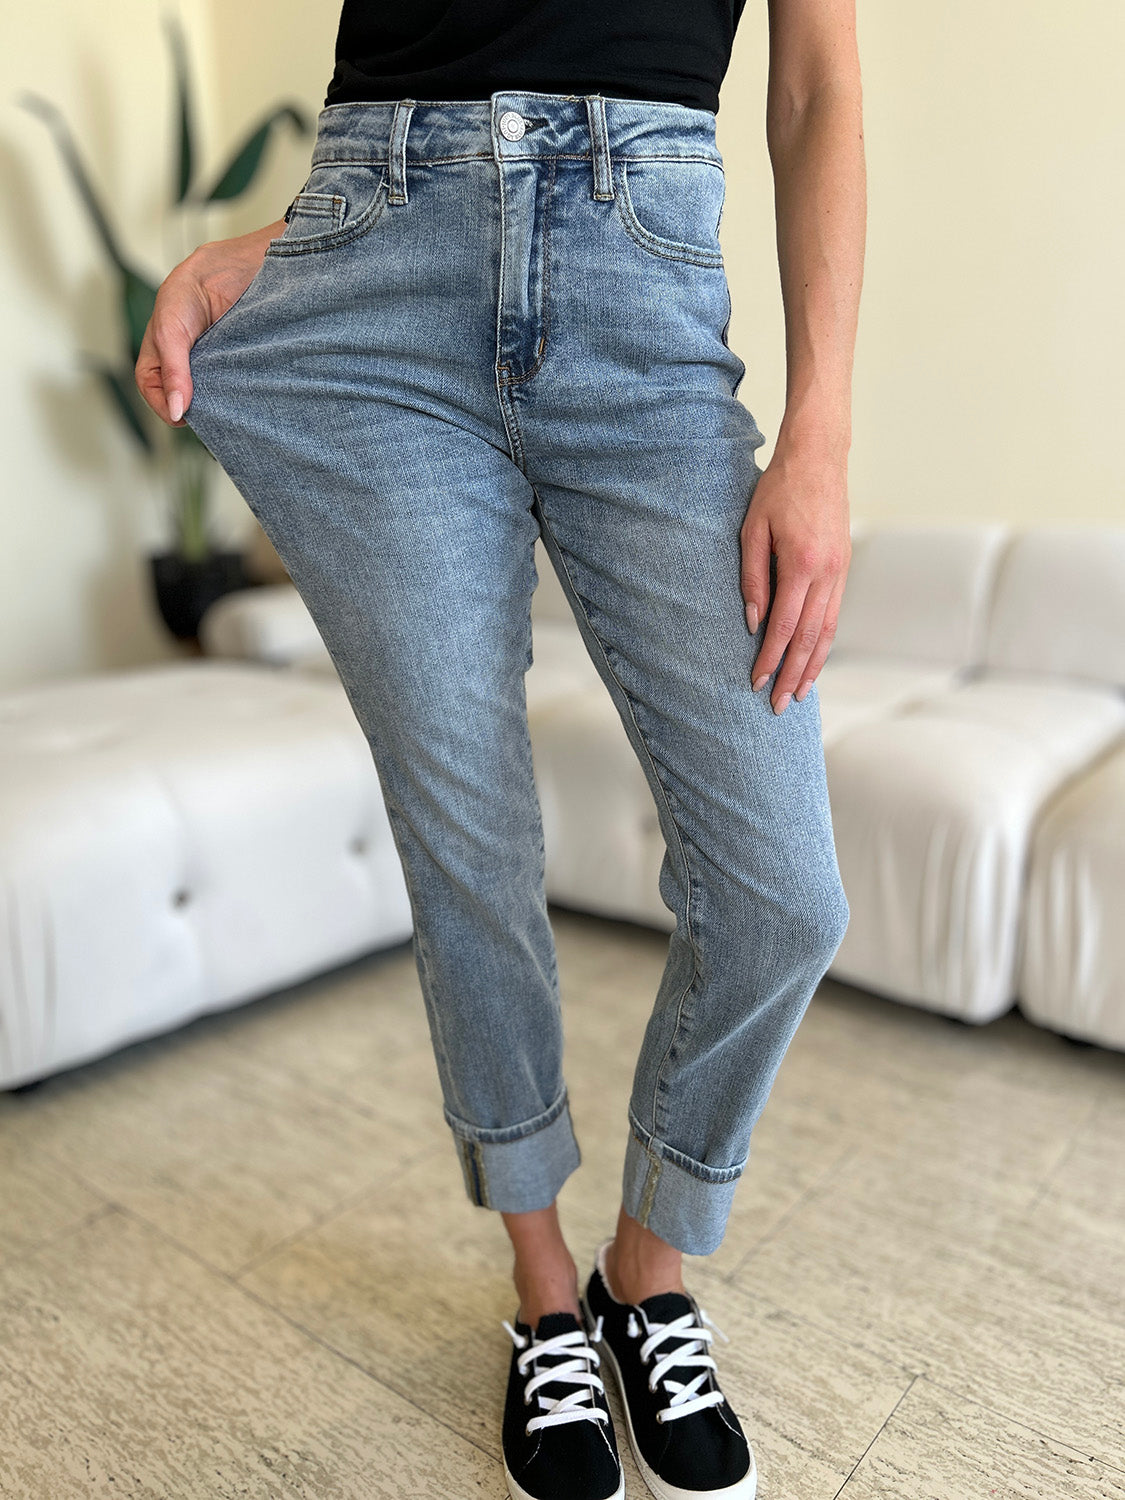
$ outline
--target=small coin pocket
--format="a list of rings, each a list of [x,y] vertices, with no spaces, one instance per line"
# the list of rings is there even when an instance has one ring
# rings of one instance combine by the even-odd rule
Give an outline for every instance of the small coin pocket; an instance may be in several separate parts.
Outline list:
[[[286,228],[280,237],[270,242],[267,253],[276,255],[297,254],[327,250],[349,242],[367,230],[380,215],[385,204],[387,175],[385,165],[368,161],[325,161],[313,165],[306,183],[286,211]]]
[[[297,195],[285,216],[293,238],[308,235],[316,235],[338,229],[344,221],[346,210],[346,200],[340,193],[305,192]]]

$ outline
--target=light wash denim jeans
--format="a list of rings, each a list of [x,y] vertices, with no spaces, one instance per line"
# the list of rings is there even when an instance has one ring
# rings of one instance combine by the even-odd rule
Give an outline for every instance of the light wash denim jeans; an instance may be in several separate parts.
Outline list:
[[[760,472],[753,455],[765,439],[736,393],[746,367],[726,343],[731,306],[718,236],[726,182],[712,113],[682,105],[550,92],[496,91],[488,100],[345,103],[321,111],[310,174],[255,280],[193,347],[190,424],[232,479],[274,543],[319,628],[371,747],[413,904],[415,953],[449,1122],[472,1202],[519,1212],[548,1206],[580,1160],[565,1089],[555,949],[544,891],[544,843],[528,733],[524,674],[531,661],[535,539],[541,536],[651,787],[666,844],[659,891],[677,921],[635,1073],[624,1143],[624,1203],[630,1214],[682,1251],[706,1255],[720,1243],[752,1133],[791,1037],[842,939],[849,914],[834,851],[816,687],[778,716],[750,678],[766,622],[751,636],[740,590],[740,529]]]

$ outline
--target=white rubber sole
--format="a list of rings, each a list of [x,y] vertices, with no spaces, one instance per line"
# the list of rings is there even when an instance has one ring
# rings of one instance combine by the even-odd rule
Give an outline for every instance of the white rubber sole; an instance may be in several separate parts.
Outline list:
[[[509,1471],[506,1462],[504,1462],[504,1473],[511,1500],[537,1500],[537,1497],[532,1496],[527,1492],[514,1480]],[[609,1500],[625,1500],[625,1480],[623,1472],[618,1488]]]
[[[734,1485],[718,1490],[688,1490],[670,1485],[654,1472],[644,1459],[634,1434],[624,1383],[618,1364],[607,1339],[603,1339],[601,1349],[612,1372],[625,1416],[630,1447],[639,1472],[647,1487],[657,1500],[755,1500],[757,1479],[756,1464],[752,1447],[748,1444],[750,1452],[750,1468],[745,1476]],[[590,1327],[596,1322],[591,1316],[584,1296],[581,1304]]]

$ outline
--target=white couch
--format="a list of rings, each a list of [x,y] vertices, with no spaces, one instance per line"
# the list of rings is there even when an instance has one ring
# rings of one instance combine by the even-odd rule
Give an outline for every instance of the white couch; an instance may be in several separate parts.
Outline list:
[[[270,670],[255,664],[217,661],[176,664],[47,683],[0,697],[0,1089],[18,1086],[299,980],[411,934],[412,925],[405,885],[366,742],[337,683],[324,676]]]
[[[235,593],[214,606],[203,623],[207,660],[55,682],[0,696],[0,1088],[15,1086],[312,975],[411,934],[409,901],[368,747],[303,602],[288,583]],[[1020,1002],[1031,1019],[1074,1037],[1125,1048],[1125,529],[1056,527],[1022,531],[994,525],[920,528],[857,526],[840,630],[818,686],[838,853],[852,918],[831,974],[887,996],[979,1023]],[[650,791],[608,694],[589,657],[542,547],[527,700],[546,839],[548,896],[557,903],[670,929],[657,884],[663,845]]]
[[[852,916],[831,975],[895,999],[980,1023],[1021,1002],[1029,1017],[1077,1038],[1125,1048],[1125,650],[1125,528],[1057,525],[1023,529],[996,523],[926,526],[857,524],[840,628],[818,688],[839,861]],[[528,674],[529,719],[545,827],[548,895],[556,903],[669,929],[673,923],[656,885],[663,847],[651,794],[607,692],[589,658],[542,545],[534,613],[534,663]],[[205,643],[215,654],[253,657],[331,676],[331,663],[294,589],[286,583],[219,601],[204,624]]]
[[[918,589],[908,641],[915,654],[923,648],[915,627],[931,611],[935,632],[941,616],[971,614],[975,624],[959,644],[955,678],[827,737],[826,755],[841,871],[854,916],[831,971],[835,976],[903,1000],[974,1021],[991,1020],[1040,979],[1035,945],[1028,947],[1027,883],[1039,875],[1031,857],[1033,835],[1052,803],[1125,735],[1125,532],[1047,528],[995,537],[963,532],[964,545],[987,560],[968,588]],[[1074,932],[1068,952],[1055,955],[1067,970],[1091,960],[1110,1002],[1092,1027],[1069,1008],[1058,1016],[1059,1029],[1125,1046],[1125,979],[1111,930]],[[856,603],[867,610],[872,551],[889,574],[896,552],[916,577],[933,542],[927,533],[869,536],[859,545]],[[833,706],[857,657],[875,658],[876,637],[853,641],[850,616],[824,673],[828,727],[834,730]],[[888,585],[883,634],[892,655],[902,602]],[[988,585],[979,608],[976,583],[983,573]],[[1124,886],[1106,900],[1125,900]]]

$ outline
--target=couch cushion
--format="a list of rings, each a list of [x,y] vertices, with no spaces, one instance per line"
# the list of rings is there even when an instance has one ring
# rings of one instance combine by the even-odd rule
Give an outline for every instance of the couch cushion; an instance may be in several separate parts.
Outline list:
[[[539,538],[535,545],[535,560],[538,582],[532,598],[532,619],[537,622],[549,621],[559,623],[568,623],[577,631],[572,610],[543,541]]]
[[[1036,829],[1031,849],[1025,905],[1025,934],[1018,989],[1022,1009],[1033,1021],[1072,1036],[1125,1050],[1125,742],[1120,742],[1084,774],[1075,779],[1049,806]]]
[[[51,683],[0,696],[0,863],[7,899],[0,907],[0,1087],[81,1062],[214,1009],[273,990],[411,933],[405,884],[370,752],[339,683],[245,664],[201,662],[138,669]]]
[[[939,693],[922,704],[844,733],[825,750],[837,851],[852,918],[831,970],[834,976],[901,999],[981,1022],[1001,1013],[1014,1001],[1027,851],[1033,827],[1046,804],[1125,730],[1125,703],[1119,695],[1090,687],[995,676]]]
[[[533,662],[526,675],[527,700],[529,712],[548,703],[578,693],[608,694],[575,623],[547,618],[538,619],[533,625]]]
[[[995,563],[1007,531],[1002,525],[870,526],[856,536],[832,657],[857,655],[898,658],[955,669],[973,662],[979,654],[985,607]]]
[[[910,711],[913,715],[953,719],[1008,735],[1013,744],[1031,745],[1046,765],[1055,765],[1064,775],[1096,756],[1125,728],[1125,694],[1088,684],[1020,673],[981,671],[959,684],[936,693]]]
[[[659,892],[659,875],[665,847],[653,795],[612,698],[599,680],[599,692],[575,692],[541,701],[528,713],[534,762],[542,809],[546,863],[546,889],[549,900],[608,917],[623,918],[670,930],[676,922]]]
[[[1043,526],[1016,535],[1006,549],[999,568],[982,657],[986,666],[1004,670],[1056,674],[1125,688],[1125,527]]]
[[[292,583],[281,583],[235,591],[217,600],[206,612],[200,625],[200,641],[209,656],[252,660],[275,665],[294,665],[304,669],[334,671],[329,654],[305,603]]]
[[[826,744],[859,725],[901,710],[947,689],[957,681],[956,671],[927,663],[859,655],[838,657],[833,651],[816,679],[820,707],[823,739]]]

